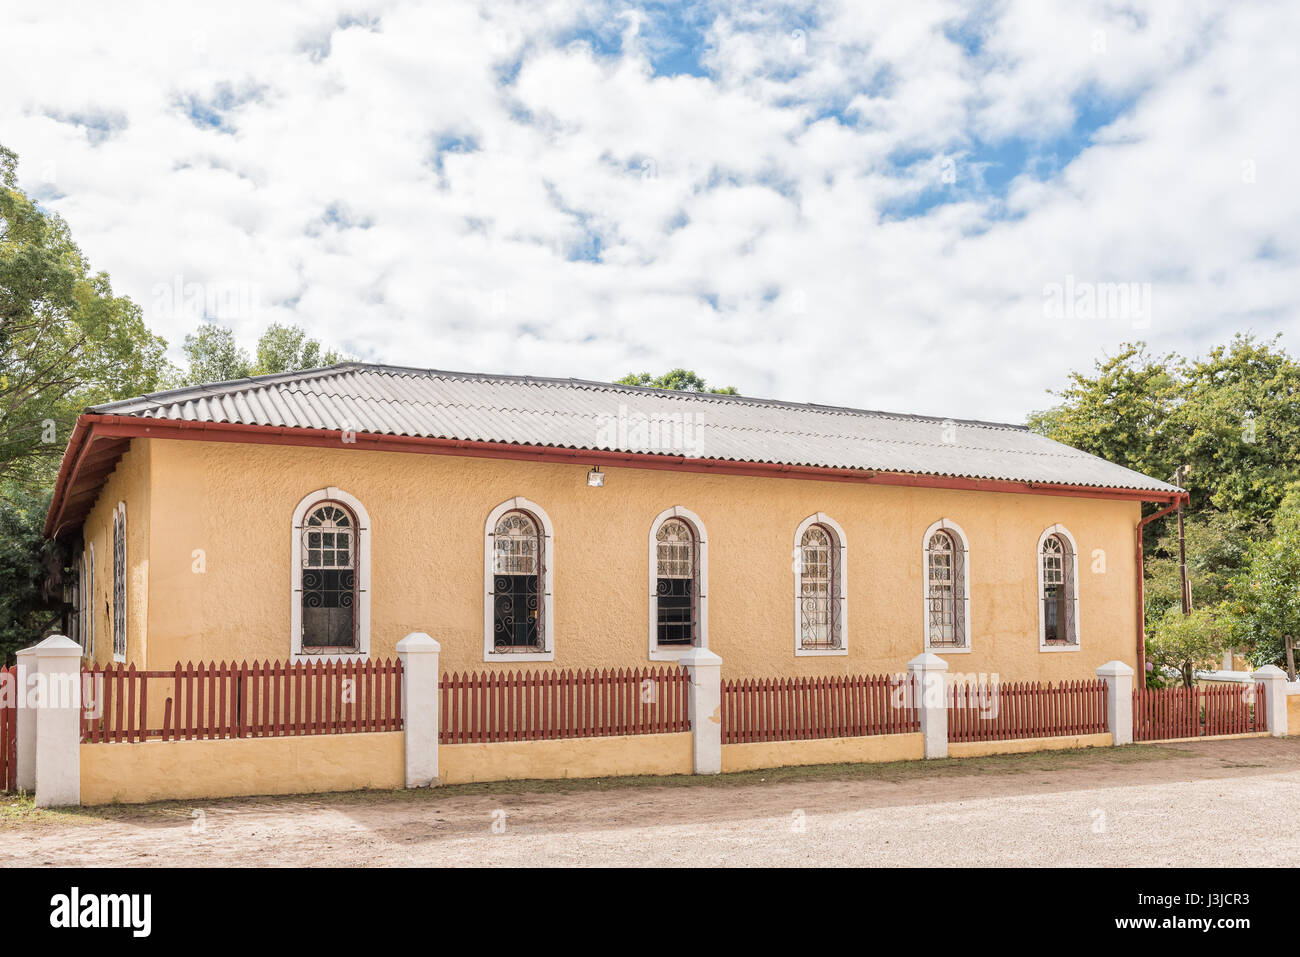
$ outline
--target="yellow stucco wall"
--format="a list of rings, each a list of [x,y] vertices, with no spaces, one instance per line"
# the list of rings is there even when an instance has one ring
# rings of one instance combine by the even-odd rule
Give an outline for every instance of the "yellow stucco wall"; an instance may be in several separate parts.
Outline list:
[[[88,640],[83,642],[89,658],[92,651],[95,663],[104,664],[113,661],[113,537],[113,514],[120,501],[126,503],[127,623],[127,661],[143,662],[146,658],[147,627],[149,602],[150,508],[152,442],[135,441],[105,483],[83,526],[83,543],[88,559],[92,543],[94,552],[93,594],[88,596],[93,617],[93,644]]]
[[[1110,732],[1094,734],[1045,737],[976,742],[949,742],[949,757],[956,758],[977,757],[996,754],[1008,754],[1041,751],[1113,746],[1113,737]]]
[[[1288,695],[1287,701],[1288,731],[1288,735],[1300,735],[1300,695]]]
[[[149,554],[132,553],[148,573],[148,668],[168,668],[180,660],[283,659],[289,655],[291,516],[301,498],[327,485],[344,489],[365,504],[372,522],[372,655],[392,656],[397,641],[412,631],[426,631],[440,641],[445,671],[627,666],[648,661],[648,533],[655,516],[678,504],[701,516],[709,541],[709,647],[723,657],[726,677],[893,672],[922,650],[922,541],[925,530],[940,517],[959,523],[970,540],[973,653],[947,655],[955,672],[997,672],[1006,680],[1054,680],[1091,676],[1099,664],[1116,658],[1135,666],[1133,531],[1140,507],[1134,502],[609,468],[604,489],[586,487],[587,466],[423,454],[170,440],[136,440],[122,468],[149,469]],[[544,507],[554,524],[554,664],[483,661],[483,526],[492,508],[519,495]],[[791,561],[795,529],[804,518],[820,510],[836,520],[847,533],[848,656],[795,658]],[[1057,522],[1070,529],[1080,549],[1080,652],[1039,652],[1036,546],[1043,529]],[[205,572],[194,571],[196,549],[204,554]],[[132,655],[143,646],[133,626]]]
[[[586,778],[612,776],[692,774],[692,733],[682,733],[471,744],[439,746],[439,782],[444,785],[483,781],[560,778]]]
[[[397,732],[201,741],[180,741],[81,745],[81,793],[83,805],[271,794],[311,793],[369,788],[388,789],[404,787],[404,732]]]
[[[832,738],[778,742],[763,742],[722,745],[722,771],[726,773],[765,768],[842,763],[872,763],[924,759],[924,739],[921,733]]]

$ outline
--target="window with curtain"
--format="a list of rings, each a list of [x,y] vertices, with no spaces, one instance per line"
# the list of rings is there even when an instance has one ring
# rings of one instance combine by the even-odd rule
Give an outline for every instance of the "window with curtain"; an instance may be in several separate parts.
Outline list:
[[[964,550],[963,544],[948,529],[940,529],[931,534],[926,546],[926,605],[928,646],[936,648],[965,648],[967,644],[967,625],[966,620]]]
[[[1070,543],[1060,534],[1051,534],[1043,539],[1040,555],[1042,591],[1041,596],[1042,636],[1045,646],[1068,646],[1078,644],[1075,586],[1075,557]]]

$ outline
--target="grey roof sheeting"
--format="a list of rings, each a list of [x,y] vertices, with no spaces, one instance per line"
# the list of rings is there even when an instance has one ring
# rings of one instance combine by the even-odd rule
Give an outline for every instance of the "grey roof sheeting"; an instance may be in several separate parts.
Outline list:
[[[666,391],[579,380],[448,372],[356,363],[191,387],[93,407],[95,413],[203,422],[321,429],[590,450],[661,454],[730,461],[879,471],[980,479],[1021,481],[1174,493],[1177,487],[1061,444],[1016,425],[945,419],[739,397]]]

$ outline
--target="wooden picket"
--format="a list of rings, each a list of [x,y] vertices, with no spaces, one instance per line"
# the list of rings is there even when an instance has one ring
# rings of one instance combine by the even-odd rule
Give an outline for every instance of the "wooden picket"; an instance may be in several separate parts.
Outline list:
[[[1065,682],[1058,685],[1034,682],[999,682],[951,685],[947,690],[948,738],[950,742],[985,741],[1104,733],[1107,729],[1106,703],[1108,691],[1105,681],[1091,679]]]
[[[722,681],[722,736],[724,744],[814,739],[914,732],[919,730],[919,719],[906,676],[862,676],[747,678]]]
[[[1216,735],[1262,732],[1266,730],[1264,703],[1265,684],[1235,684],[1155,689],[1138,688],[1133,691],[1134,740],[1143,741],[1193,738]]]
[[[18,694],[16,665],[0,669],[0,791],[16,791],[16,754]]]
[[[141,671],[133,665],[110,665],[83,670],[83,741],[90,743],[127,743],[155,739],[171,741],[393,731],[402,729],[400,660],[336,662],[177,663],[171,671]],[[154,701],[163,700],[161,708],[150,709],[151,685],[155,686]]]
[[[633,669],[444,674],[440,683],[440,743],[447,744],[616,736],[689,731],[687,695],[688,674],[683,669]]]

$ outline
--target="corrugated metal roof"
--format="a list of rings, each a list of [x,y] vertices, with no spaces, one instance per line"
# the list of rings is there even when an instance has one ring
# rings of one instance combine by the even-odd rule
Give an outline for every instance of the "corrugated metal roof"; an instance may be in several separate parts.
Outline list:
[[[1173,486],[1040,436],[1023,426],[621,386],[591,381],[447,372],[347,362],[333,367],[191,387],[98,406],[93,412],[180,420],[323,429],[579,449],[662,454],[734,461],[1173,492]]]

